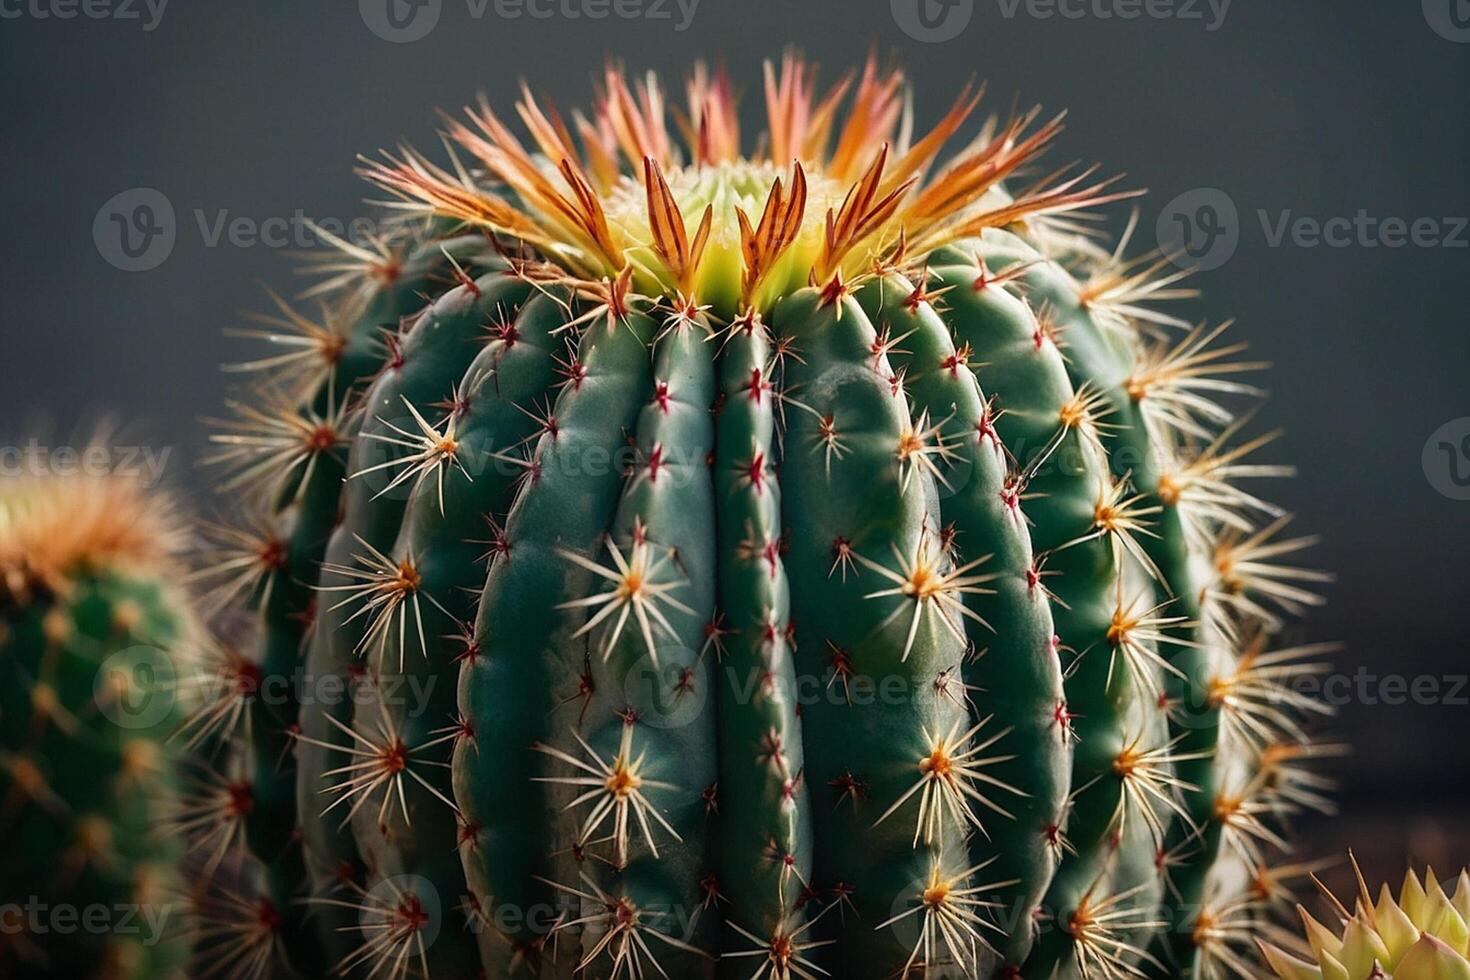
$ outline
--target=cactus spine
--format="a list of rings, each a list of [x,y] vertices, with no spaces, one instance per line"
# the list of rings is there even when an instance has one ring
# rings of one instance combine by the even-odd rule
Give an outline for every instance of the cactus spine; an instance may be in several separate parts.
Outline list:
[[[179,810],[180,751],[167,740],[180,721],[190,670],[191,619],[177,590],[179,521],[165,502],[149,498],[134,481],[119,477],[48,476],[0,482],[0,825],[10,842],[0,860],[0,907],[5,910],[4,934],[0,939],[0,974],[11,978],[67,976],[117,980],[183,976],[188,950],[177,841],[166,829]]]
[[[597,111],[571,131],[528,95],[517,105],[533,149],[484,105],[446,134],[484,172],[441,168],[410,150],[364,168],[421,227],[404,263],[340,304],[346,349],[362,349],[388,309],[406,314],[378,369],[323,345],[286,425],[295,442],[235,438],[224,454],[246,476],[291,468],[269,488],[288,556],[248,581],[265,630],[306,642],[306,674],[352,679],[361,696],[326,708],[299,697],[251,730],[255,785],[294,778],[296,792],[242,818],[253,851],[277,871],[271,900],[317,905],[319,942],[301,925],[276,931],[302,970],[321,970],[320,949],[345,971],[506,975],[842,976],[1215,977],[1240,959],[1237,922],[1265,914],[1241,896],[1259,879],[1282,814],[1320,799],[1299,763],[1313,752],[1297,717],[1315,706],[1283,689],[1314,651],[1266,651],[1280,614],[1314,602],[1312,573],[1273,563],[1301,543],[1276,540],[1277,513],[1234,481],[1280,471],[1246,459],[1262,440],[1236,443],[1237,350],[1157,309],[1186,292],[1163,263],[1132,263],[1080,235],[1074,214],[1129,195],[1065,172],[1019,192],[1004,187],[1056,139],[1060,124],[1019,115],[937,162],[979,100],[966,91],[931,133],[911,139],[902,76],[871,64],[819,97],[810,68],[791,56],[766,72],[770,125],[760,158],[743,158],[729,80],[696,70],[677,145],[655,80],[633,87],[611,69]],[[279,859],[302,841],[309,883]],[[295,664],[267,641],[267,676]],[[261,767],[294,753],[284,778]]]

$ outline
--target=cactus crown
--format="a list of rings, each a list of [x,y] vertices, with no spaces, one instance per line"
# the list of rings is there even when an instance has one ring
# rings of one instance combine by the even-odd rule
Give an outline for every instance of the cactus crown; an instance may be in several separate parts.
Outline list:
[[[1429,868],[1422,881],[1412,870],[1408,871],[1396,899],[1387,883],[1381,887],[1376,902],[1360,874],[1359,891],[1350,910],[1333,898],[1340,929],[1333,931],[1299,906],[1305,931],[1307,960],[1269,943],[1260,945],[1272,970],[1284,980],[1468,980],[1470,974],[1470,873],[1462,870],[1450,893]]]
[[[822,286],[871,271],[876,256],[920,255],[1030,216],[1077,210],[1125,196],[1107,191],[1112,181],[1088,183],[1090,172],[1070,175],[1065,167],[1013,198],[991,192],[1037,157],[1060,131],[1060,116],[1031,131],[1037,110],[986,126],[979,137],[932,174],[936,159],[974,110],[982,94],[967,87],[932,131],[914,141],[903,76],[870,58],[860,76],[849,73],[823,94],[816,89],[814,68],[788,54],[778,70],[768,66],[765,91],[768,121],[759,156],[743,157],[733,89],[728,78],[698,68],[688,83],[688,111],[675,113],[683,142],[669,131],[664,92],[652,73],[634,88],[610,65],[592,120],[576,115],[581,150],[555,109],[544,109],[527,89],[516,107],[535,141],[530,151],[485,102],[448,126],[449,138],[514,194],[514,202],[485,190],[462,170],[448,171],[411,151],[366,165],[365,174],[398,197],[404,208],[459,220],[534,245],[557,264],[594,279],[627,274],[640,292],[699,302],[726,319],[750,310],[765,311],[780,297],[809,284]],[[844,123],[836,111],[851,89],[853,98]]]

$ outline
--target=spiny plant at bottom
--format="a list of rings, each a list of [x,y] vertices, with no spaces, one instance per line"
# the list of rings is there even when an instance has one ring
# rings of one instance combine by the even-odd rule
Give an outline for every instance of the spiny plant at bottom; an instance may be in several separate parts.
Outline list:
[[[1294,953],[1272,943],[1261,942],[1261,949],[1274,975],[1285,980],[1470,980],[1470,874],[1463,870],[1449,891],[1429,869],[1422,880],[1412,871],[1407,872],[1397,898],[1385,883],[1375,899],[1359,872],[1359,891],[1350,908],[1333,897],[1332,902],[1339,928],[1328,928],[1299,906],[1306,941],[1296,940]]]

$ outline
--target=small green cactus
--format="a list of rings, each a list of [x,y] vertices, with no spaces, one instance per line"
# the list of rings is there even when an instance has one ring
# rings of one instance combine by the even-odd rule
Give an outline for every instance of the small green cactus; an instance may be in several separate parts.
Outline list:
[[[1240,349],[1156,306],[1189,293],[1168,261],[1100,248],[1079,213],[1129,195],[1067,171],[1015,189],[1061,128],[1031,112],[996,123],[942,160],[979,98],[967,90],[930,134],[913,136],[902,76],[871,63],[821,95],[810,67],[790,56],[766,72],[769,130],[744,157],[730,80],[698,68],[674,137],[656,79],[632,85],[610,68],[596,112],[568,123],[527,94],[518,105],[531,147],[485,105],[447,127],[461,160],[444,169],[410,150],[364,166],[366,175],[398,200],[404,232],[371,248],[341,243],[319,321],[286,309],[264,333],[283,352],[248,366],[286,371],[266,409],[246,401],[218,436],[221,463],[259,513],[221,536],[218,594],[256,609],[258,634],[220,667],[237,679],[206,712],[212,735],[242,744],[216,815],[261,861],[265,883],[248,920],[220,924],[241,942],[240,973],[288,960],[299,971],[439,976],[833,976],[1216,977],[1250,954],[1240,939],[1276,893],[1266,862],[1291,812],[1323,802],[1302,720],[1318,706],[1290,689],[1317,650],[1272,648],[1281,615],[1315,603],[1316,573],[1279,563],[1306,542],[1278,536],[1285,518],[1239,481],[1284,473],[1253,458],[1269,437],[1239,440]],[[288,698],[260,695],[279,676],[294,677]],[[351,697],[319,698],[327,680]]]
[[[1430,869],[1422,880],[1409,870],[1396,899],[1386,884],[1381,887],[1376,903],[1359,875],[1360,892],[1350,909],[1335,901],[1339,930],[1330,929],[1299,907],[1305,933],[1300,956],[1267,942],[1260,946],[1275,976],[1287,980],[1470,980],[1470,877],[1470,873],[1461,871],[1451,896]]]
[[[112,980],[181,977],[188,952],[178,837],[168,829],[178,807],[179,751],[167,741],[180,721],[180,682],[187,680],[191,619],[177,589],[180,520],[164,504],[147,496],[135,481],[111,477],[57,477],[0,481],[0,831],[7,843],[0,855],[0,974],[8,978],[73,977]]]

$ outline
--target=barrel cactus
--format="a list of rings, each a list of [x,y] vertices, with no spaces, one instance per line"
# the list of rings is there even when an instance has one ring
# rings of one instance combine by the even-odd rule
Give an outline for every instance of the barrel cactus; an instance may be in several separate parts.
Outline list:
[[[7,977],[74,977],[116,980],[182,976],[188,950],[180,848],[168,825],[180,807],[181,752],[168,738],[179,724],[192,642],[191,620],[177,585],[182,525],[166,504],[149,497],[133,479],[74,475],[0,480],[0,816],[7,844],[0,856],[0,975]]]
[[[1303,718],[1316,707],[1292,687],[1316,651],[1273,647],[1281,616],[1317,601],[1280,513],[1239,481],[1284,472],[1253,458],[1269,437],[1239,438],[1246,363],[1217,328],[1191,327],[1158,305],[1190,293],[1165,257],[1127,258],[1092,235],[1088,210],[1130,195],[1111,182],[1064,169],[1021,187],[1061,128],[1033,111],[992,122],[949,151],[980,99],[968,89],[930,132],[915,134],[904,78],[874,62],[819,91],[812,68],[792,55],[765,69],[766,133],[743,141],[730,79],[696,68],[679,111],[653,77],[632,83],[611,67],[593,112],[564,117],[526,91],[516,105],[529,144],[486,103],[447,121],[444,163],[407,149],[362,164],[390,201],[398,231],[381,241],[336,244],[317,317],[284,306],[260,332],[278,347],[245,367],[265,374],[265,402],[243,399],[217,436],[224,483],[253,505],[252,516],[220,535],[219,604],[253,607],[258,625],[220,667],[233,679],[208,714],[213,735],[239,745],[218,804],[219,831],[260,858],[262,883],[246,921],[228,922],[241,971],[466,976],[1217,976],[1249,956],[1242,930],[1279,891],[1267,863],[1292,812],[1322,801]]]
[[[1339,919],[1339,929],[1331,930],[1303,909],[1299,909],[1306,933],[1300,956],[1267,942],[1260,946],[1275,976],[1288,980],[1463,980],[1470,977],[1470,886],[1470,875],[1463,870],[1451,888],[1452,896],[1429,869],[1423,881],[1411,871],[1406,874],[1397,899],[1385,884],[1375,900],[1359,873],[1360,892],[1353,901],[1351,910],[1333,898],[1334,910]]]

